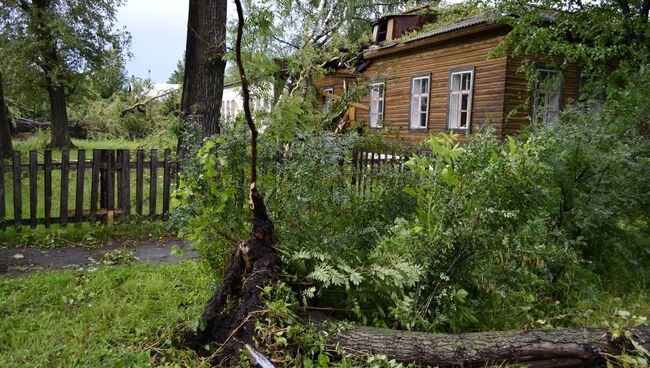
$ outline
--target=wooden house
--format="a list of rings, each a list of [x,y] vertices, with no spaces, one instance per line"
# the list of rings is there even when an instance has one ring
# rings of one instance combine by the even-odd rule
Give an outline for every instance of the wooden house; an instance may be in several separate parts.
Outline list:
[[[531,92],[526,74],[519,71],[523,59],[509,56],[490,58],[491,51],[501,43],[510,30],[509,26],[489,21],[485,15],[479,15],[452,24],[406,37],[394,32],[398,27],[403,19],[390,17],[381,21],[392,24],[389,37],[384,36],[382,22],[374,25],[374,44],[363,51],[363,61],[354,68],[346,67],[334,68],[332,73],[316,83],[321,93],[339,95],[338,90],[352,75],[362,75],[368,90],[359,102],[368,108],[366,112],[356,114],[356,121],[364,122],[368,127],[411,140],[420,140],[441,132],[453,132],[461,134],[491,126],[499,139],[515,134],[533,118],[543,124],[551,124],[558,119],[562,106],[577,98],[580,78],[578,66],[569,66],[560,73],[545,67],[542,62],[536,63],[540,81]],[[409,18],[410,23],[419,26],[422,22]]]

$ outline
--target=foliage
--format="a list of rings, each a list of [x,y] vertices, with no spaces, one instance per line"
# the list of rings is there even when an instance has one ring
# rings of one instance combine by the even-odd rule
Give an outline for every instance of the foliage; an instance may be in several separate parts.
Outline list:
[[[50,0],[46,1],[26,1],[12,0],[3,2],[3,6],[0,10],[0,45],[3,51],[0,57],[0,68],[9,81],[7,95],[16,99],[19,104],[27,107],[40,106],[47,99],[46,88],[63,85],[68,99],[85,95],[89,90],[95,88],[104,98],[123,86],[125,81],[123,64],[131,37],[124,31],[116,29],[115,22],[116,9],[122,4],[122,0],[90,1]]]
[[[90,93],[78,102],[71,106],[71,120],[77,121],[83,125],[88,131],[89,136],[94,139],[108,139],[137,137],[141,138],[148,137],[155,140],[169,140],[173,135],[173,128],[179,124],[178,107],[180,103],[180,93],[175,91],[168,95],[159,99],[148,100],[155,96],[149,95],[152,88],[151,81],[133,78],[131,82],[129,91],[121,90],[115,92],[109,98],[104,98],[97,93]],[[148,101],[144,106],[125,113],[123,111],[143,101]]]
[[[617,89],[632,81],[640,65],[647,64],[650,53],[650,46],[648,14],[650,7],[646,1],[639,0],[627,1],[603,1],[595,2],[546,0],[529,2],[500,0],[496,1],[478,1],[492,8],[497,20],[506,22],[513,28],[498,51],[526,57],[532,55],[544,58],[544,62],[561,69],[571,63],[578,63],[583,69],[583,75],[592,79],[592,92],[596,98],[599,92],[615,93]]]

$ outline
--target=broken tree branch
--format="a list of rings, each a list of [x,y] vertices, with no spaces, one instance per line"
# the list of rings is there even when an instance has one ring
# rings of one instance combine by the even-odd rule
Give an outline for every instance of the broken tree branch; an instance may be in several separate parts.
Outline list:
[[[178,90],[170,90],[166,92],[156,96],[152,97],[141,102],[136,103],[133,105],[121,111],[120,116],[123,117],[128,113],[133,112],[137,109],[141,108],[145,106],[152,101],[166,96],[171,94],[177,91]]]

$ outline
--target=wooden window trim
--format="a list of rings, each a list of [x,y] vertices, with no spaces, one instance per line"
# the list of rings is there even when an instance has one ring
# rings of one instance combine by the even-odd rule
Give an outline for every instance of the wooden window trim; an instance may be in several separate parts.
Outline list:
[[[473,113],[473,102],[474,88],[475,70],[475,66],[470,66],[466,67],[462,67],[449,69],[448,76],[448,85],[447,102],[445,122],[446,132],[465,134],[467,134],[471,129]],[[468,106],[468,124],[467,128],[452,128],[449,121],[450,115],[450,109],[452,90],[452,76],[455,74],[466,73],[471,72]]]
[[[385,112],[386,90],[386,81],[377,81],[370,84],[369,107],[369,113],[368,128],[375,130],[379,130],[383,129],[383,124],[380,123],[384,121]],[[383,97],[381,98],[382,102],[382,111],[380,112],[381,118],[377,120],[377,125],[373,127],[372,124],[372,90],[373,86],[377,86],[381,84],[383,91]]]
[[[429,114],[431,95],[431,73],[422,73],[414,75],[410,78],[409,89],[409,97],[408,104],[409,102],[408,125],[408,130],[417,132],[428,131],[429,129],[429,120],[430,112]],[[413,84],[415,80],[422,78],[428,78],[428,86],[426,116],[426,126],[424,127],[413,128],[411,122],[412,112],[413,106],[412,102],[413,96]]]

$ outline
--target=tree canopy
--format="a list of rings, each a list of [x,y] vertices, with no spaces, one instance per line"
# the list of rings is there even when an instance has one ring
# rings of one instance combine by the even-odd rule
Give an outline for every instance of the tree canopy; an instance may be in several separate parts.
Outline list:
[[[127,31],[117,29],[115,25],[116,8],[122,4],[123,0],[102,0],[98,1],[82,0],[6,0],[0,12],[0,44],[3,50],[0,60],[0,66],[9,81],[14,85],[13,90],[29,90],[35,85],[49,94],[52,125],[52,145],[58,147],[67,147],[70,143],[67,131],[68,120],[66,108],[66,98],[84,88],[88,76],[99,75],[111,65],[119,67],[130,41]]]

